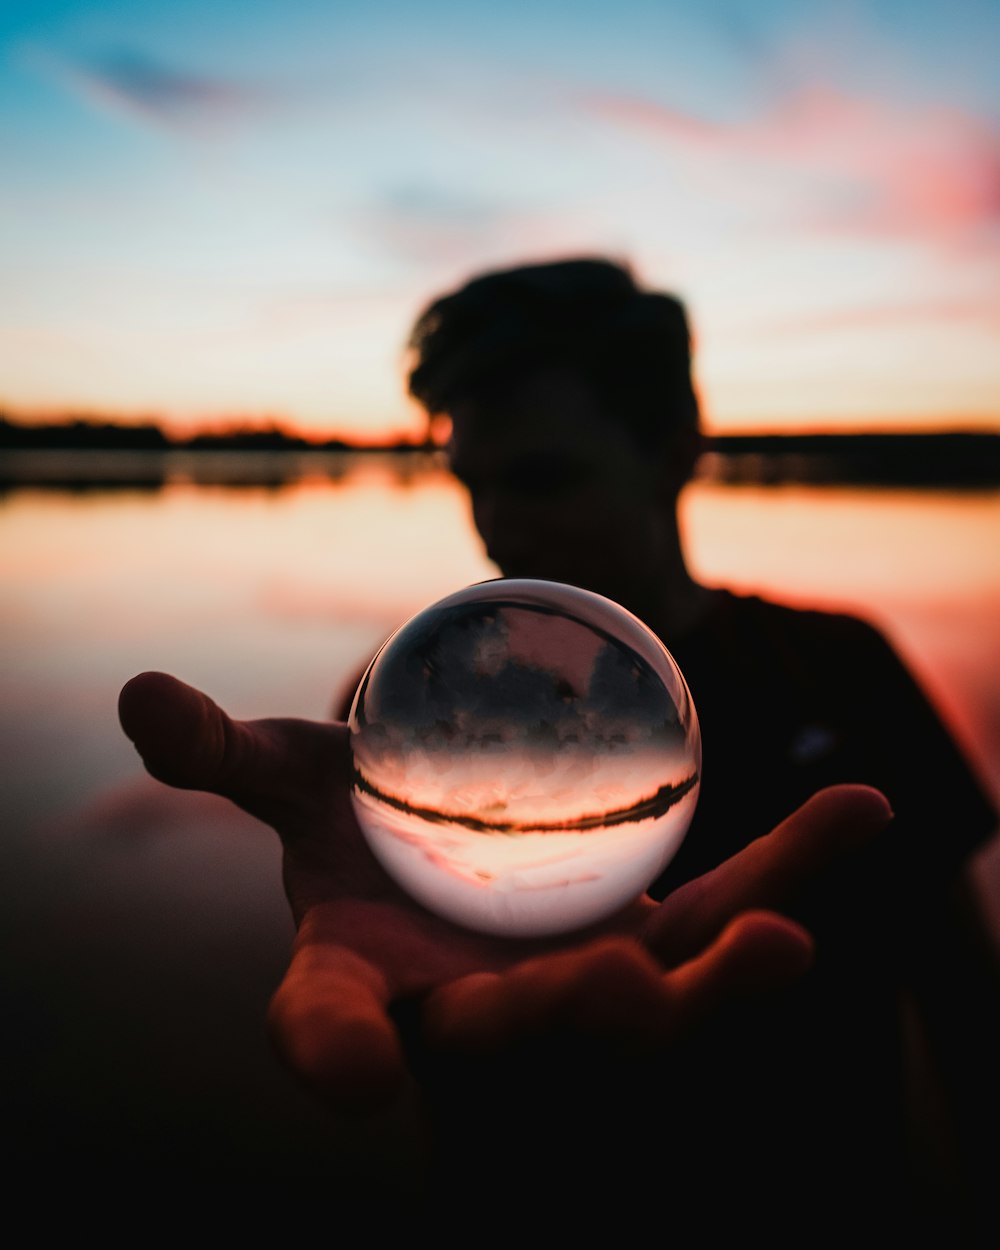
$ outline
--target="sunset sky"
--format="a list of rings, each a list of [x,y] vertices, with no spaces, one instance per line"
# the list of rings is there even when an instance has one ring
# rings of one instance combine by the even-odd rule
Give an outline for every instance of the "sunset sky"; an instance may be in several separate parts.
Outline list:
[[[482,268],[561,255],[605,252],[631,261],[644,281],[679,292],[691,308],[707,427],[718,430],[919,425],[1000,428],[1000,10],[995,0],[768,1],[530,0],[287,0],[6,1],[0,16],[0,405],[19,415],[87,411],[129,419],[154,416],[184,427],[223,417],[286,420],[311,433],[415,431],[419,422],[402,395],[402,350],[410,322],[428,298]]]

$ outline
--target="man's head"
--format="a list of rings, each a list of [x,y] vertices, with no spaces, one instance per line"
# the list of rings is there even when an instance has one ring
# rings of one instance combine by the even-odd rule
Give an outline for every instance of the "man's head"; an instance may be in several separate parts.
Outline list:
[[[693,466],[698,440],[698,407],[691,381],[689,333],[683,306],[671,296],[641,290],[626,269],[608,260],[580,259],[489,273],[431,304],[419,318],[410,341],[415,355],[409,389],[431,415],[446,414],[452,421],[451,456],[454,471],[470,490],[476,524],[491,556],[506,575],[543,577],[585,586],[630,605],[643,599],[641,584],[664,565],[664,554],[676,540],[675,498]]]
[[[675,430],[698,426],[698,407],[691,380],[690,339],[684,307],[674,296],[642,290],[625,267],[608,260],[587,258],[526,266],[481,275],[453,293],[435,300],[418,318],[410,340],[416,358],[409,377],[409,391],[431,415],[453,413],[455,404],[493,398],[515,382],[537,372],[559,369],[575,375],[594,393],[605,416],[630,434],[645,455],[657,455]]]

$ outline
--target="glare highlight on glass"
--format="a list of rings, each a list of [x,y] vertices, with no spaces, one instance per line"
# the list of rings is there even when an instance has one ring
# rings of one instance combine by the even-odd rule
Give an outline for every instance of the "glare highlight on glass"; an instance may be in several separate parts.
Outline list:
[[[389,874],[425,907],[465,927],[508,936],[537,936],[569,930],[603,919],[633,900],[658,876],[677,850],[691,821],[700,784],[701,750],[697,716],[681,671],[657,637],[630,613],[603,597],[574,587],[541,581],[501,579],[466,588],[427,608],[399,629],[377,654],[359,686],[350,717],[354,809],[371,849]]]

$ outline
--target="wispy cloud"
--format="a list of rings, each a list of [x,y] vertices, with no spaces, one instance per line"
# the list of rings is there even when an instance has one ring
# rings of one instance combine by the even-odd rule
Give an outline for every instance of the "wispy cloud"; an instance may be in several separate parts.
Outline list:
[[[349,221],[356,233],[399,262],[436,270],[487,265],[493,261],[507,261],[511,255],[547,251],[558,245],[566,230],[565,217],[485,199],[454,189],[411,183],[390,189],[368,201]]]
[[[279,94],[272,88],[227,78],[198,74],[164,64],[134,50],[119,49],[98,56],[71,60],[43,58],[50,69],[89,99],[102,106],[125,112],[146,122],[167,128],[191,132],[213,132],[268,109],[277,103]]]

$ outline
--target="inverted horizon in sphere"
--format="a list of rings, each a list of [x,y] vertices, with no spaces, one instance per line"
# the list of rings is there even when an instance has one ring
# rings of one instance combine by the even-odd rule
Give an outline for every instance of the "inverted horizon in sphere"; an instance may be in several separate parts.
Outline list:
[[[644,890],[675,853],[693,814],[700,777],[700,737],[694,708],[680,671],[658,638],[631,614],[597,594],[554,583],[501,579],[468,588],[425,610],[397,632],[374,659],[359,688],[350,719],[355,775],[353,794],[356,813],[373,851],[390,873],[423,904],[462,925],[513,935],[544,934],[591,923],[621,908]]]

